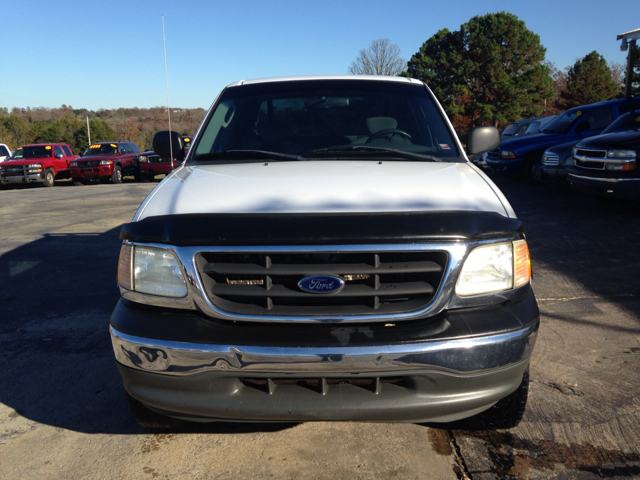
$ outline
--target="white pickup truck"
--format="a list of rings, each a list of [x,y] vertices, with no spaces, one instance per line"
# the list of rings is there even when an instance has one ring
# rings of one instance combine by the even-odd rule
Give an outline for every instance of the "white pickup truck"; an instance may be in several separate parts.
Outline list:
[[[11,149],[6,145],[6,144],[0,143],[0,162],[2,162],[6,160],[11,157],[12,153]]]
[[[115,356],[134,418],[143,426],[172,427],[183,421],[377,421],[451,424],[472,428],[511,428],[521,420],[527,399],[528,367],[539,324],[538,308],[530,285],[531,271],[524,227],[499,189],[469,160],[441,106],[423,82],[405,78],[343,76],[337,77],[301,77],[243,81],[227,86],[216,99],[195,136],[181,167],[171,172],[145,199],[132,221],[122,227],[118,279],[121,297],[112,315],[110,329]],[[467,150],[472,155],[497,148],[500,138],[496,128],[485,126],[470,131]],[[177,132],[157,132],[152,146],[157,154],[181,159],[185,148]]]

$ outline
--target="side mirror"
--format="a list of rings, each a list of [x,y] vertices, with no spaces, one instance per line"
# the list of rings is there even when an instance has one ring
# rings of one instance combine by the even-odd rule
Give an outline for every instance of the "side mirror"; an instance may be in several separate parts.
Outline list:
[[[153,147],[153,151],[162,157],[169,157],[181,161],[184,157],[184,144],[181,136],[175,131],[168,131],[166,130],[158,132],[154,135],[152,143]]]
[[[64,158],[64,155],[62,154],[57,154],[56,153],[55,158],[60,159]]]
[[[474,155],[482,152],[494,150],[499,147],[501,139],[498,129],[492,126],[486,125],[474,127],[470,132],[467,144],[467,154]]]

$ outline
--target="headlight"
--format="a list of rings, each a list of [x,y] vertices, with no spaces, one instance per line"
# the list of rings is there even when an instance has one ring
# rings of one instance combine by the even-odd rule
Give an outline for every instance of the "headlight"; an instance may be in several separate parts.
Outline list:
[[[609,150],[607,153],[607,157],[609,158],[628,159],[635,159],[636,157],[636,152],[633,150]]]
[[[99,165],[108,165],[113,164],[113,161],[111,160],[103,160],[101,161],[100,161]]]
[[[118,282],[123,288],[134,291],[154,295],[172,297],[184,297],[187,293],[186,283],[179,262],[173,253],[168,250],[160,248],[139,246],[123,245],[120,254],[118,270]]]
[[[72,162],[68,165],[71,167],[78,167],[78,162]]]
[[[476,247],[468,256],[462,268],[456,287],[456,293],[461,296],[477,295],[515,288],[525,285],[531,278],[530,258],[527,244],[524,239],[512,242]]]
[[[148,160],[146,156],[142,155],[140,156],[139,157],[139,162],[147,162]]]
[[[501,158],[504,159],[512,159],[516,158],[516,156],[514,152],[510,151],[501,151]]]

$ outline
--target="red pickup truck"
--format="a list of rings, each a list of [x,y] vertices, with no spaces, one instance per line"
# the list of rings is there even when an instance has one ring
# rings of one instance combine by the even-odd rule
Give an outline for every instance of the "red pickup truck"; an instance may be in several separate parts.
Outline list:
[[[177,168],[181,163],[174,158],[172,163],[170,157],[163,157],[152,151],[144,151],[139,157],[139,161],[138,166],[139,170],[138,177],[140,181],[147,182],[152,181],[155,176],[161,174],[168,175],[172,169]]]
[[[99,179],[104,182],[121,183],[124,176],[130,175],[138,177],[138,163],[140,152],[139,148],[133,143],[124,141],[94,143],[85,150],[82,156],[70,164],[71,175],[75,184],[81,184],[93,179]]]
[[[155,176],[161,174],[167,175],[175,168],[179,167],[182,160],[172,159],[161,156],[152,151],[144,151],[139,157],[139,162],[138,166],[139,170],[139,180],[145,182],[152,181]],[[191,142],[192,138],[191,136],[183,136],[184,151],[183,159],[185,157]]]
[[[6,160],[0,164],[0,184],[17,184],[40,183],[45,186],[52,187],[57,180],[71,177],[69,164],[77,158],[67,144],[59,143],[48,143],[46,144],[34,144],[22,146],[22,158]]]

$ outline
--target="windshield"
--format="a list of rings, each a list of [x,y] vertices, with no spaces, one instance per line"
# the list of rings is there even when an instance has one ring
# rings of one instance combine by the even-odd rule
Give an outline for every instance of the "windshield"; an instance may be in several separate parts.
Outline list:
[[[563,113],[557,117],[546,126],[541,132],[548,133],[564,133],[568,132],[571,127],[583,114],[583,110],[579,109],[575,109],[571,110],[568,110]]]
[[[530,124],[527,128],[525,132],[525,134],[532,134],[539,133],[541,125],[541,121],[535,121]]]
[[[501,134],[501,136],[512,136],[516,133],[518,126],[516,123],[510,123],[506,125]]]
[[[104,144],[95,144],[91,145],[87,148],[83,154],[83,156],[100,155],[118,154],[118,149],[117,144],[109,143]]]
[[[27,146],[23,147],[23,158],[46,158],[52,156],[52,147],[48,145],[46,146]]]
[[[23,158],[23,150],[24,149],[20,148],[13,152],[11,159],[18,159]]]
[[[385,81],[343,80],[301,80],[303,81],[270,82],[226,88],[195,146],[195,159],[224,159],[224,155],[215,155],[221,152],[235,152],[227,161],[247,161],[246,155],[239,159],[236,151],[270,152],[279,154],[281,159],[331,158],[374,158],[398,156],[393,151],[407,152],[446,158],[459,158],[459,153],[443,118],[423,85]]]
[[[602,134],[613,133],[628,131],[635,131],[640,130],[640,112],[631,112],[621,116],[612,123],[604,130],[603,129]]]

